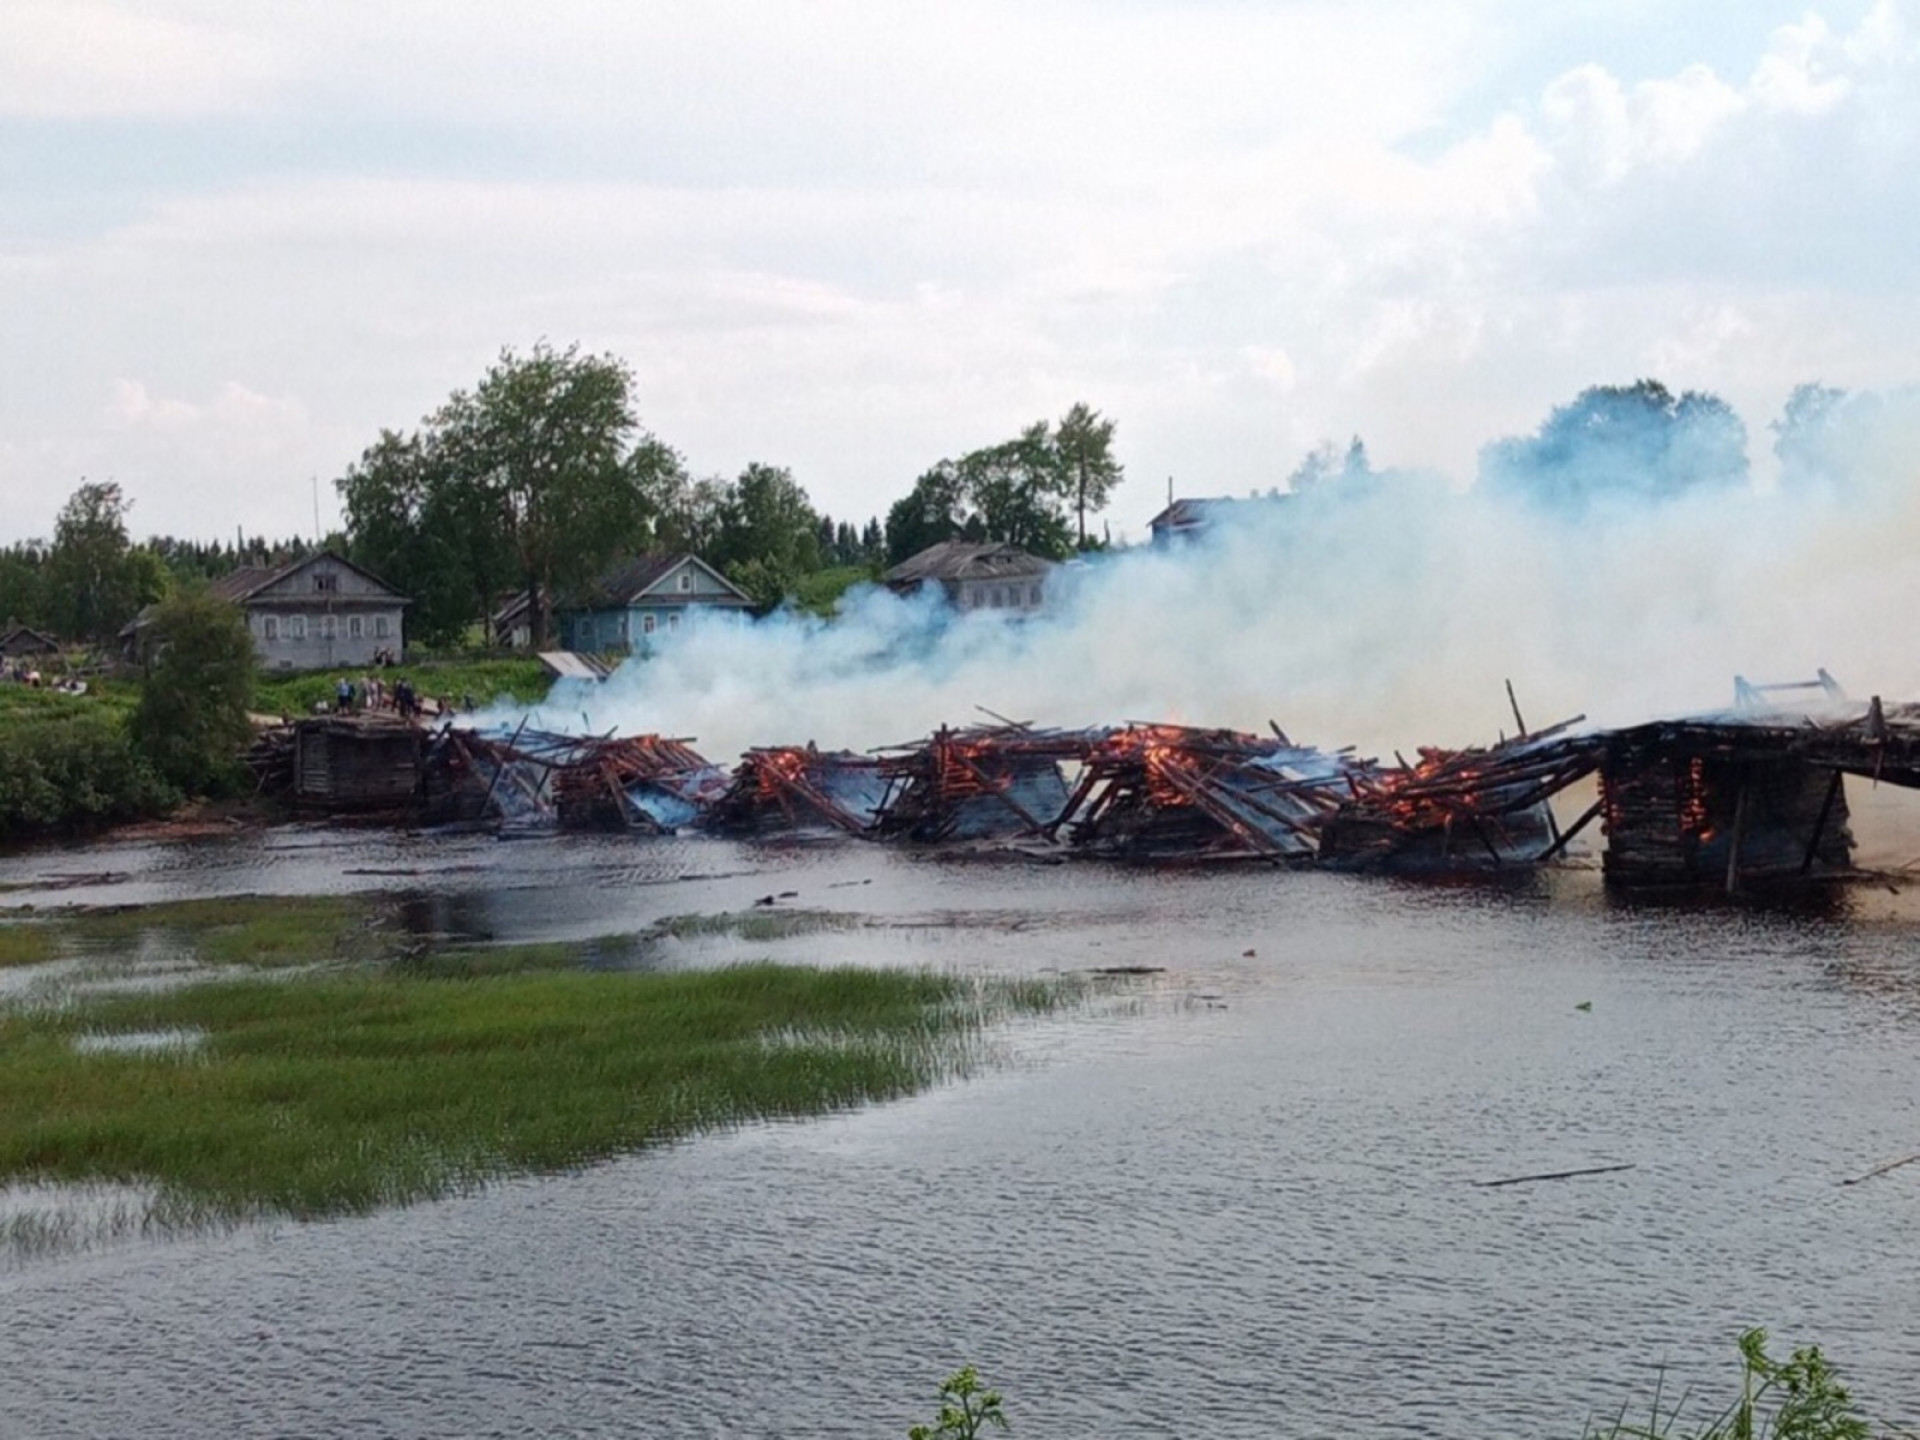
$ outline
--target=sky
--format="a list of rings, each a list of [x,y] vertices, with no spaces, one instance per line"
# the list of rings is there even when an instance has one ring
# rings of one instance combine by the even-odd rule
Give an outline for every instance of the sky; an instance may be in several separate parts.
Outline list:
[[[1240,494],[1277,485],[1319,441],[1364,435],[1376,465],[1440,471],[1464,487],[1487,441],[1528,431],[1585,386],[1648,377],[1725,396],[1744,416],[1761,484],[1770,470],[1768,425],[1796,383],[1887,388],[1914,384],[1920,318],[1920,0],[1569,0],[1549,6],[1510,0],[958,0],[954,3],[580,0],[260,5],[251,0],[6,0],[0,32],[0,543],[49,534],[60,504],[83,479],[120,484],[135,535],[303,534],[338,522],[333,483],[385,427],[408,429],[507,349],[576,344],[631,364],[640,419],[700,476],[782,464],[838,519],[882,514],[935,460],[999,441],[1082,400],[1112,418],[1127,479],[1108,514],[1116,538],[1138,538],[1167,495]]]

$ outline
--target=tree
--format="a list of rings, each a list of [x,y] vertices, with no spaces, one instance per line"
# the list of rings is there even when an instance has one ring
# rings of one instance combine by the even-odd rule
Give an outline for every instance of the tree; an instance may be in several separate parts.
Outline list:
[[[490,517],[513,556],[518,576],[531,598],[530,624],[537,644],[546,643],[549,618],[547,600],[559,578],[583,580],[647,535],[649,506],[627,446],[638,425],[631,406],[631,376],[625,364],[612,356],[582,356],[576,346],[559,353],[542,343],[523,359],[507,349],[472,393],[456,392],[432,421],[434,448],[446,470],[445,484],[460,496],[462,512]]]
[[[163,566],[154,555],[135,552],[128,539],[125,518],[129,507],[117,483],[82,483],[62,508],[56,523],[54,540],[42,573],[47,621],[61,635],[100,643],[110,641],[143,607],[163,595],[168,580]]]
[[[719,533],[709,558],[754,599],[757,610],[769,611],[794,590],[800,578],[821,568],[820,521],[805,491],[785,468],[754,463],[728,489],[720,507]]]
[[[1733,484],[1747,478],[1746,429],[1735,412],[1719,397],[1691,390],[1676,397],[1659,381],[1643,379],[1630,386],[1590,387],[1569,404],[1553,410],[1535,436],[1503,439],[1481,451],[1480,481],[1494,492],[1519,495],[1553,508],[1576,512],[1604,499],[1659,500],[1696,489]]]
[[[928,546],[959,537],[1012,544],[1048,558],[1064,559],[1076,549],[1076,535],[1068,517],[1077,517],[1077,548],[1090,548],[1085,517],[1104,508],[1124,472],[1110,452],[1115,423],[1084,404],[1075,404],[1056,428],[1043,420],[1028,426],[1016,438],[964,454],[959,460],[944,460],[921,476],[910,493],[889,510],[885,532],[887,564],[897,564]]]
[[[39,543],[15,544],[0,552],[0,624],[22,623],[38,627],[51,628],[46,612],[46,597],[44,581],[45,553]]]
[[[653,489],[652,541],[655,548],[666,553],[693,553],[709,560],[720,537],[723,510],[729,496],[729,483],[716,476],[693,481],[681,468],[671,474],[662,473]]]
[[[348,521],[350,559],[403,588],[412,602],[407,625],[414,639],[436,645],[457,643],[477,614],[490,615],[502,593],[515,585],[515,559],[474,488],[457,484],[447,475],[430,436],[385,431],[338,483]]]
[[[190,585],[158,605],[148,628],[148,660],[140,699],[130,727],[135,742],[164,778],[189,794],[229,792],[238,783],[241,753],[252,732],[248,714],[254,681],[255,653],[244,615],[238,607],[214,597],[202,586]]]
[[[458,391],[411,436],[386,431],[340,482],[354,556],[415,598],[415,632],[442,641],[456,638],[478,614],[486,617],[508,590],[524,589],[532,596],[532,627],[538,643],[547,640],[551,596],[589,583],[613,558],[673,532],[687,483],[679,458],[668,446],[640,430],[631,405],[632,378],[625,364],[612,356],[584,356],[576,346],[558,352],[543,343],[523,357],[507,349],[472,392]]]
[[[1288,478],[1288,492],[1298,495],[1307,495],[1337,483],[1360,484],[1376,478],[1363,440],[1356,434],[1344,449],[1327,439],[1306,454]]]
[[[954,461],[943,460],[916,480],[912,489],[889,509],[885,525],[885,563],[889,566],[897,565],[928,547],[957,537],[961,532],[965,506],[965,482]]]
[[[1083,551],[1089,548],[1086,520],[1089,511],[1098,512],[1106,507],[1113,488],[1124,479],[1124,469],[1111,455],[1115,421],[1105,418],[1084,403],[1075,403],[1056,426],[1053,443],[1066,494],[1078,520],[1078,548]]]
[[[1074,549],[1066,518],[1066,480],[1049,425],[1043,421],[1034,423],[1013,440],[966,455],[959,464],[970,512],[965,529],[983,539],[1014,545],[1034,554],[1062,560]]]

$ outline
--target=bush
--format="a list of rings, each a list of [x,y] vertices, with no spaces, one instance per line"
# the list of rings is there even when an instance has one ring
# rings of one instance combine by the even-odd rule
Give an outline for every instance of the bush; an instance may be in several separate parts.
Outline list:
[[[179,793],[164,781],[131,742],[124,728],[105,714],[77,713],[16,720],[0,730],[0,839],[12,840],[164,814],[180,803]]]
[[[242,611],[199,588],[181,592],[156,607],[151,623],[146,676],[132,723],[133,739],[165,779],[190,795],[234,793],[244,777],[241,755],[252,733],[248,712],[254,681],[255,651]]]

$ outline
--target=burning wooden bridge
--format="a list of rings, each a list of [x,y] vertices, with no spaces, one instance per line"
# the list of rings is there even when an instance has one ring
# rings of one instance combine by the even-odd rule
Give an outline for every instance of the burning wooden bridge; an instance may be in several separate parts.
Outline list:
[[[1582,718],[1477,749],[1425,749],[1389,764],[1294,743],[1275,725],[1270,735],[1152,723],[1067,731],[1011,722],[938,730],[925,740],[862,754],[807,745],[754,748],[731,773],[703,759],[688,740],[655,735],[583,737],[514,730],[417,730],[394,723],[307,722],[259,751],[261,784],[336,805],[414,803],[428,820],[490,824],[507,830],[592,828],[659,834],[694,828],[743,837],[812,830],[918,845],[1057,847],[1067,854],[1156,863],[1229,859],[1401,871],[1508,870],[1554,861],[1597,820],[1606,838],[1601,865],[1617,885],[1750,885],[1847,872],[1854,851],[1844,777],[1920,789],[1920,705],[1848,702],[1825,673],[1809,687],[1758,687],[1738,680],[1733,710],[1613,729],[1582,729]],[[1593,800],[1563,828],[1550,802],[1591,780]],[[1819,691],[1799,704],[1787,692]]]

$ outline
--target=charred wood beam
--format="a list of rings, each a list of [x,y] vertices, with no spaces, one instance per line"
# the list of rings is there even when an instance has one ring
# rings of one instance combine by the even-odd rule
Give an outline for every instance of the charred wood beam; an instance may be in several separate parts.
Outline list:
[[[1547,863],[1563,852],[1576,836],[1594,820],[1603,814],[1606,808],[1606,800],[1597,800],[1566,830],[1558,834],[1551,845],[1537,857],[1536,863]]]
[[[1810,872],[1833,810],[1843,788],[1843,772],[1835,770],[1832,774],[1805,850],[1799,872],[1803,876]]]

